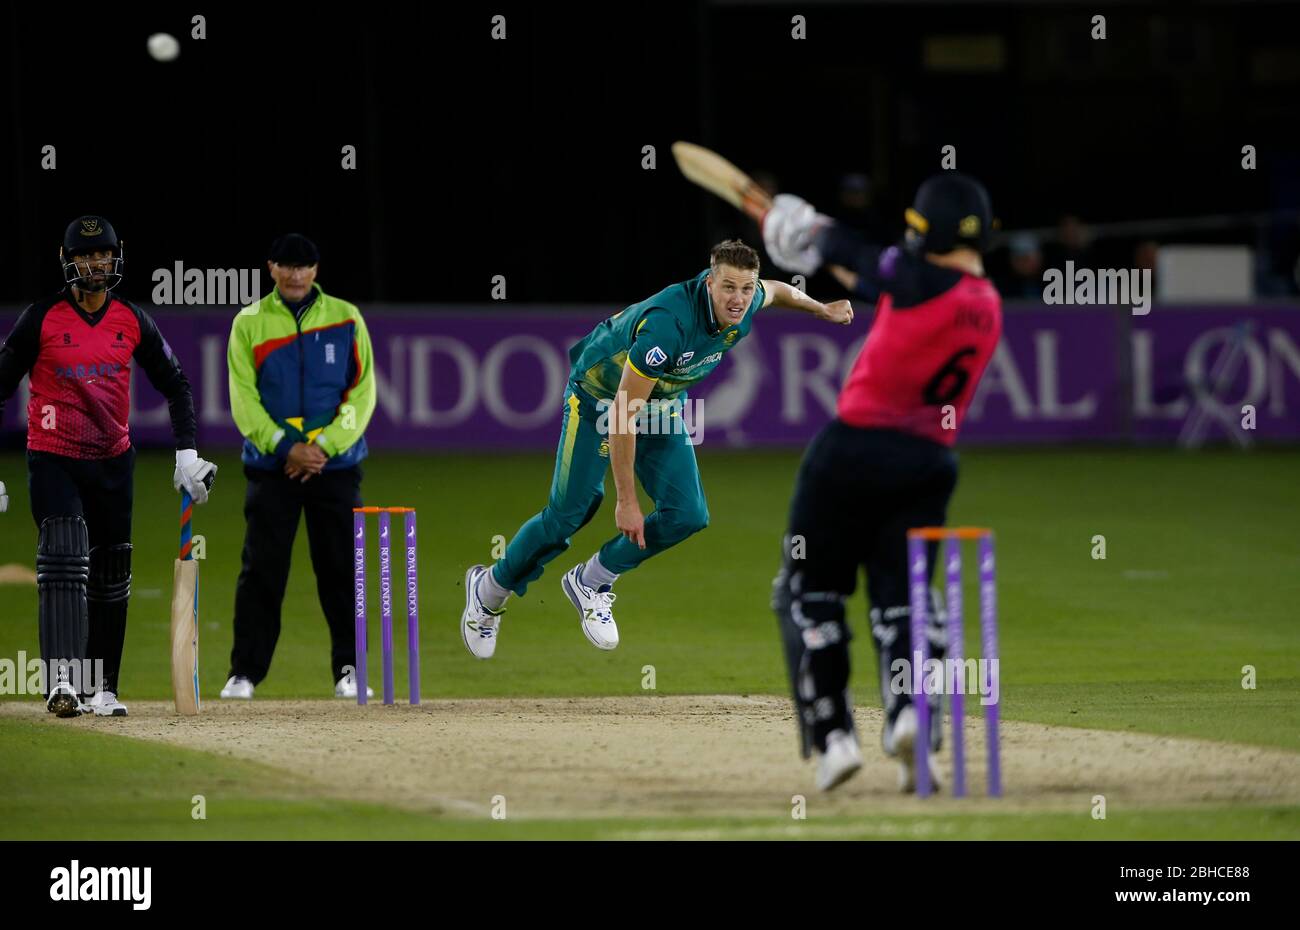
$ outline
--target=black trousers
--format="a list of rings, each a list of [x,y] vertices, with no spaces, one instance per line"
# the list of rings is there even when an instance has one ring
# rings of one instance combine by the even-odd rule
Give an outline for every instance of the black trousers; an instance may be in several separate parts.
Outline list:
[[[124,453],[111,459],[78,459],[45,452],[27,451],[28,481],[32,515],[38,530],[45,518],[59,516],[81,516],[86,523],[93,573],[97,573],[99,556],[111,547],[130,543],[132,530],[133,480],[136,451],[133,446]],[[86,659],[103,661],[104,689],[117,692],[126,628],[126,604],[107,604],[91,599],[88,604],[89,634]]]
[[[244,467],[248,483],[244,509],[246,532],[235,598],[234,635],[230,675],[246,677],[256,685],[267,677],[281,628],[281,610],[290,570],[291,553],[301,515],[305,512],[310,552],[319,598],[331,635],[331,681],[338,681],[345,666],[355,665],[352,550],[353,507],[361,506],[361,467],[323,471],[305,482],[291,480],[282,472]]]
[[[896,659],[910,659],[910,599],[906,531],[914,527],[943,525],[958,475],[957,457],[949,448],[929,440],[889,430],[855,428],[834,419],[812,441],[801,464],[789,518],[785,577],[792,582],[790,595],[809,624],[828,624],[846,644],[849,637],[844,602],[854,593],[861,568],[866,567],[872,633],[880,663],[882,696],[891,723],[910,697],[890,693],[889,669]],[[847,705],[848,649],[842,644],[810,654],[809,669],[818,696],[826,698],[812,728],[815,745],[820,749],[828,732],[851,724],[851,708]],[[935,547],[931,547],[928,562],[933,574]]]
[[[958,476],[957,455],[949,448],[919,437],[888,430],[855,428],[834,419],[813,439],[802,462],[790,514],[789,532],[806,538],[806,558],[802,566],[807,590],[836,591],[849,596],[855,590],[859,568],[866,567],[868,596],[874,609],[907,608],[910,604],[906,533],[911,528],[943,525]],[[933,570],[934,546],[928,560]]]

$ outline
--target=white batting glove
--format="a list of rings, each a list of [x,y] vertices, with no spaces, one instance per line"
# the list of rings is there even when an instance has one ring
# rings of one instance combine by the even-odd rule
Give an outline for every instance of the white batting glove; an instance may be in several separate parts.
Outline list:
[[[184,487],[196,505],[206,503],[218,467],[214,464],[199,458],[196,450],[190,449],[176,451],[176,467],[173,480],[175,490],[179,491]]]
[[[0,513],[7,511],[8,499],[7,490],[3,481],[0,481]]]
[[[808,274],[815,273],[822,263],[822,256],[815,243],[817,231],[834,220],[817,212],[811,204],[799,197],[789,194],[778,194],[763,221],[762,231],[765,248],[775,264],[787,271]]]

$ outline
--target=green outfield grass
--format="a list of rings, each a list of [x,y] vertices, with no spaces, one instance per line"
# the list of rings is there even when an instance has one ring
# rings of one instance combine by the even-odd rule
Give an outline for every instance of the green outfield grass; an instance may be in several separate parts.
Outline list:
[[[1282,451],[1183,453],[1168,451],[977,451],[966,451],[951,521],[991,525],[998,535],[1004,717],[1053,724],[1156,733],[1300,749],[1300,532],[1300,453]],[[784,694],[787,687],[768,596],[798,456],[790,453],[721,451],[705,447],[699,456],[713,521],[707,530],[619,581],[618,617],[624,643],[613,653],[592,652],[557,584],[561,573],[613,534],[612,499],[523,600],[512,601],[497,656],[490,664],[469,660],[457,632],[463,570],[474,561],[490,561],[494,536],[507,537],[545,501],[551,456],[377,456],[366,464],[364,491],[368,504],[414,504],[420,520],[423,693],[429,697],[641,694],[642,667],[653,664],[660,693]],[[124,700],[169,698],[168,610],[176,505],[169,454],[141,454],[136,479],[134,590],[121,691]],[[202,573],[202,680],[210,698],[226,677],[231,638],[231,613],[242,538],[243,475],[235,458],[217,457],[221,470],[211,503],[197,511],[194,530],[207,538]],[[331,696],[326,629],[317,604],[303,528],[299,532],[276,662],[258,697],[306,698]],[[182,822],[172,828],[160,819],[147,780],[166,783],[166,766],[186,764],[186,753],[152,747],[143,786],[122,782],[123,804],[93,835],[133,825],[170,837],[190,828],[186,798]],[[0,518],[0,563],[33,563],[35,542],[21,455],[0,455],[0,478],[10,485],[11,512]],[[1298,834],[1296,812],[1253,809],[1251,814],[1198,811],[1184,835],[1240,835]],[[34,587],[1,588],[0,658],[38,654]],[[265,774],[224,760],[222,773],[247,835],[282,835],[262,805],[294,811],[254,790]],[[28,836],[42,821],[22,805],[40,801],[39,766],[4,765],[3,821]],[[1088,825],[1055,815],[1030,818],[964,817],[974,835],[1086,836]],[[301,801],[320,835],[349,835],[348,818],[397,816],[395,812]],[[1153,813],[1106,826],[1133,836],[1169,836],[1179,818]],[[861,595],[851,605],[856,668],[875,667]],[[449,821],[414,822],[380,835],[459,835]],[[3,744],[36,739],[24,724],[0,723]],[[859,676],[856,697],[862,704],[878,704],[872,678]],[[615,825],[587,823],[580,835],[606,835]],[[1242,688],[1243,666],[1254,666],[1257,688]],[[121,759],[119,777],[136,747],[98,756]],[[693,822],[654,825],[653,829],[708,829]],[[1097,535],[1105,536],[1106,559],[1091,557]],[[372,633],[372,679],[377,677],[377,633]],[[524,836],[542,825],[511,825]],[[971,615],[966,642],[976,645]]]

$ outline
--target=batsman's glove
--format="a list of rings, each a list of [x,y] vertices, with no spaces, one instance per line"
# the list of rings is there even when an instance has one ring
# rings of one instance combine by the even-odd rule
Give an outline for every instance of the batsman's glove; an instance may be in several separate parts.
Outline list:
[[[199,458],[196,450],[189,449],[176,451],[176,466],[173,479],[174,489],[179,491],[183,488],[197,505],[207,502],[209,490],[214,482],[217,468],[215,464]]]
[[[817,212],[811,204],[799,197],[789,194],[778,194],[774,199],[772,207],[763,219],[762,232],[766,251],[776,265],[787,271],[805,274],[815,273],[822,263],[822,256],[817,244],[817,232],[834,222],[831,218]]]

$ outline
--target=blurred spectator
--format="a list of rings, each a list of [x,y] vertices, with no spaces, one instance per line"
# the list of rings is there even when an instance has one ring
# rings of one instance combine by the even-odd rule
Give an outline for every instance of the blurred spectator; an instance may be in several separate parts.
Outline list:
[[[1277,297],[1295,294],[1300,283],[1300,225],[1293,211],[1284,216],[1280,216],[1256,233],[1256,293],[1262,297]]]
[[[847,213],[864,213],[870,208],[872,200],[872,189],[869,177],[861,173],[851,173],[841,176],[838,195],[840,207]]]
[[[1038,238],[1031,233],[1020,233],[1011,237],[1008,244],[1010,269],[1007,281],[999,287],[1004,296],[1010,299],[1023,298],[1042,298],[1044,284],[1042,276],[1044,267],[1042,252]]]
[[[1152,240],[1143,240],[1136,244],[1133,255],[1133,267],[1140,271],[1148,269],[1151,273],[1152,288],[1156,287],[1157,262],[1160,244]]]
[[[855,172],[843,175],[839,182],[834,214],[838,221],[861,232],[871,242],[887,242],[897,234],[897,230],[891,231],[876,207],[874,186],[868,174]]]
[[[1072,261],[1076,269],[1096,267],[1090,232],[1078,216],[1071,214],[1061,216],[1058,226],[1058,240],[1047,252],[1048,266],[1064,270],[1066,261]]]

